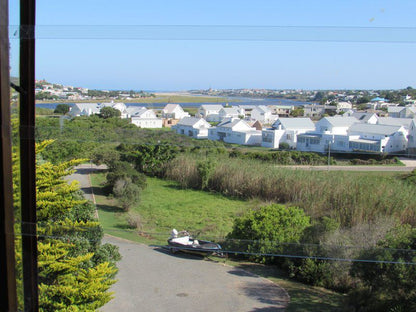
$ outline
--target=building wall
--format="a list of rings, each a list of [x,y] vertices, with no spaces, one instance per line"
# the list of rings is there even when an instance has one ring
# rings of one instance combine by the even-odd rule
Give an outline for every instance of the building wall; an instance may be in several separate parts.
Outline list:
[[[162,119],[154,118],[150,119],[144,118],[132,118],[131,123],[141,128],[162,128]]]

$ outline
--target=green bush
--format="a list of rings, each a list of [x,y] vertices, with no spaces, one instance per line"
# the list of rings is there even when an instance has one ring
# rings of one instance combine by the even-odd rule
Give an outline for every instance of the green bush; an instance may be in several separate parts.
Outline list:
[[[270,254],[278,254],[282,252],[286,244],[298,242],[301,237],[303,232],[310,224],[310,218],[304,214],[303,210],[296,207],[287,207],[283,205],[275,204],[262,207],[257,210],[252,210],[235,220],[232,232],[226,237],[231,240],[235,239],[242,240],[239,248],[247,248],[243,251],[253,254],[258,254],[251,258],[261,263],[272,262],[273,258],[266,256]]]

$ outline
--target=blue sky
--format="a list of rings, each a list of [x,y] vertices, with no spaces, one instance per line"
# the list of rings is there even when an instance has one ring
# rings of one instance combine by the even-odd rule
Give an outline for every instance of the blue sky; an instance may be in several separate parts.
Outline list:
[[[37,0],[37,25],[39,25],[36,55],[36,78],[58,83],[91,88],[110,89],[179,90],[213,88],[266,88],[281,89],[292,88],[315,89],[382,89],[416,87],[416,63],[413,58],[416,53],[416,1],[364,1],[346,0],[318,1],[308,0],[204,1],[197,0],[135,1],[121,0],[117,1],[77,0],[65,1]],[[200,27],[191,36],[187,34],[195,28],[162,28],[161,34],[153,28],[148,29],[136,28],[131,25],[206,25],[291,26],[295,28],[222,28]],[[10,25],[18,24],[18,1],[10,0]],[[12,39],[12,75],[17,73],[17,41]],[[263,36],[266,32],[271,35],[268,41],[252,40]],[[139,31],[144,31],[145,40],[140,39]],[[289,34],[292,41],[281,40]],[[405,43],[397,43],[398,38],[404,38]],[[316,29],[317,25],[327,27]],[[56,25],[66,25],[61,29]],[[369,27],[373,33],[367,33]]]

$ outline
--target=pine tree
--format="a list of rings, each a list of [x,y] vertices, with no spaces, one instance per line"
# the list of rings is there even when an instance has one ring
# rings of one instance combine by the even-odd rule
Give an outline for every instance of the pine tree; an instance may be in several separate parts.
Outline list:
[[[37,212],[39,293],[39,305],[40,311],[94,311],[112,299],[112,293],[108,291],[110,287],[115,281],[114,277],[117,271],[115,264],[120,258],[118,250],[109,244],[101,245],[103,232],[99,224],[94,218],[94,207],[80,195],[78,182],[69,183],[63,178],[73,172],[72,167],[86,160],[72,160],[55,165],[38,159],[36,168],[37,198]],[[19,192],[18,167],[17,164],[14,168],[15,210],[19,211]],[[18,239],[16,245],[18,280],[21,280],[21,245]],[[46,141],[36,145],[36,149],[38,154],[53,141]],[[18,157],[16,152],[13,159],[18,165]],[[16,216],[21,214],[16,212]]]

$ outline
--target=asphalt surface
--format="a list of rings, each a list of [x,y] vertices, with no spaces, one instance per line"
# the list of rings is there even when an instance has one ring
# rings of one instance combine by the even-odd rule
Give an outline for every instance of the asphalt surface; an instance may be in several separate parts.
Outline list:
[[[115,298],[99,310],[101,311],[179,311],[183,312],[210,311],[283,311],[289,301],[289,297],[286,291],[277,285],[265,279],[236,268],[212,261],[208,261],[196,256],[177,254],[173,255],[161,248],[153,248],[132,242],[113,237],[106,236],[105,241],[119,246],[123,259],[118,263],[119,271],[117,275],[119,281],[110,289],[115,292]]]
[[[242,270],[224,265],[221,261],[217,262],[206,260],[200,257],[178,253],[174,255],[162,248],[148,246],[110,236],[105,236],[104,241],[117,245],[123,258],[118,264],[119,271],[116,277],[118,281],[110,288],[114,293],[114,299],[99,310],[104,312],[117,311],[142,311],[146,312],[171,311],[191,312],[198,311],[284,311],[290,299],[286,291],[282,288],[268,280]],[[97,168],[88,165],[79,165],[76,173],[70,176],[68,180],[77,180],[88,199],[94,200],[89,177],[89,173]]]

